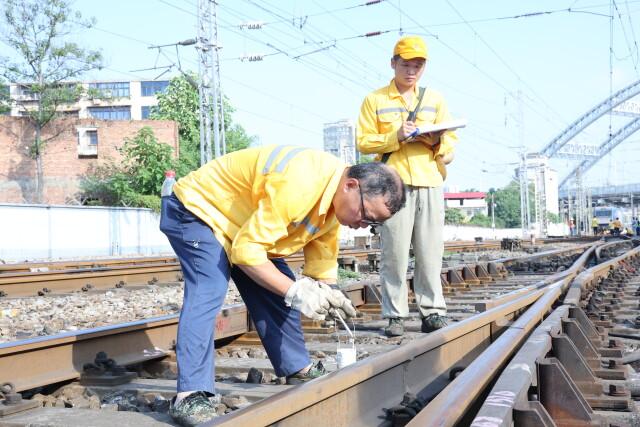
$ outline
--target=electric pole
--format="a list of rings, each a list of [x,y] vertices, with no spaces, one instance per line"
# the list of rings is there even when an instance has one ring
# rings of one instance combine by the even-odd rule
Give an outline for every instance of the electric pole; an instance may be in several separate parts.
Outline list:
[[[220,134],[219,105],[222,101],[219,97],[219,71],[217,31],[217,25],[215,4],[214,0],[198,0],[198,37],[196,47],[198,52],[199,70],[200,136],[200,156],[202,165],[212,160],[213,156],[220,157]]]

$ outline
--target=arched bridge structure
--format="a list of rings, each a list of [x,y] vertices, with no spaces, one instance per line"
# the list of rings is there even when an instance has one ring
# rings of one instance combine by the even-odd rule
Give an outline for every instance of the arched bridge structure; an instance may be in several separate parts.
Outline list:
[[[599,118],[608,113],[622,103],[632,98],[640,93],[640,79],[630,85],[618,91],[588,111],[572,123],[563,131],[550,141],[539,153],[549,158],[554,157],[567,143]],[[559,187],[565,186],[570,180],[579,171],[583,173],[597,163],[597,161],[630,136],[640,129],[640,118],[634,118],[609,138],[602,142],[598,149],[597,155],[593,157],[583,161],[561,181]]]

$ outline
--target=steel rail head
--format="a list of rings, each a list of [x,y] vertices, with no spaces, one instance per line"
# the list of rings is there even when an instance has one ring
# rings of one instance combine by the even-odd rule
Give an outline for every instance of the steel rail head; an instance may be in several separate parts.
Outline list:
[[[522,315],[496,340],[481,354],[422,410],[406,425],[412,427],[429,425],[446,426],[454,426],[461,420],[476,399],[490,383],[495,375],[495,368],[503,366],[520,344],[546,314],[560,296],[564,282],[570,279],[566,278],[549,286],[535,303]]]
[[[415,340],[388,352],[375,355],[340,370],[265,399],[252,405],[206,423],[202,426],[232,426],[236,427],[274,424],[285,425],[296,425],[284,422],[290,417],[294,417],[299,421],[303,419],[311,425],[330,425],[345,426],[350,425],[347,416],[357,416],[345,410],[345,404],[354,411],[364,410],[365,405],[346,401],[343,393],[353,392],[358,394],[359,399],[372,399],[370,395],[362,391],[366,389],[371,393],[374,388],[367,389],[367,382],[376,380],[381,383],[375,389],[381,402],[386,399],[392,407],[397,397],[394,387],[401,380],[403,389],[419,379],[412,372],[414,363],[418,363],[420,358],[456,340],[464,340],[467,336],[532,304],[544,294],[544,290],[536,290],[506,303]],[[391,371],[400,368],[408,377],[401,379],[389,376]],[[463,357],[455,354],[461,352],[463,344],[457,344],[449,356]],[[323,423],[313,424],[314,417],[325,417]],[[445,362],[444,355],[436,358],[442,366]],[[487,339],[485,331],[480,339],[487,344]],[[369,415],[375,417],[383,414],[381,405],[378,414]],[[426,386],[421,383],[417,388],[416,393]],[[322,405],[322,411],[313,408]],[[328,423],[329,417],[334,424]]]
[[[579,258],[574,263],[571,268],[558,274],[553,275],[534,286],[544,289],[544,295],[523,314],[493,343],[477,358],[450,384],[440,393],[421,411],[413,419],[407,426],[433,425],[444,426],[452,426],[459,422],[473,402],[487,386],[496,374],[493,370],[485,368],[502,366],[535,326],[545,315],[571,281],[586,264],[600,243],[590,243]]]
[[[640,248],[636,248],[614,259],[583,271],[572,280],[563,283],[560,290],[566,289],[569,283],[569,289],[563,305],[558,308],[535,330],[502,373],[472,422],[470,426],[481,426],[490,425],[495,427],[510,426],[514,424],[514,410],[518,408],[537,412],[541,417],[548,416],[543,408],[536,408],[529,405],[527,393],[531,386],[536,384],[536,361],[545,356],[550,350],[553,337],[558,335],[562,328],[562,322],[569,317],[569,313],[572,308],[576,310],[579,303],[580,289],[595,279],[607,274],[612,268],[631,257],[636,257],[640,252]],[[577,290],[577,300],[576,294],[573,290]]]

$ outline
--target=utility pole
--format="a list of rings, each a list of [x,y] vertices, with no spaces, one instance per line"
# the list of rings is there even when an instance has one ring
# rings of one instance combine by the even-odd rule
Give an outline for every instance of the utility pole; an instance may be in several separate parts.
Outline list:
[[[495,208],[494,197],[494,193],[491,193],[491,218],[492,220],[491,225],[493,233],[493,237],[494,239],[496,238],[495,231]]]
[[[521,218],[522,233],[524,238],[529,231],[530,222],[529,211],[529,202],[528,179],[527,174],[526,153],[526,149],[521,152],[521,162],[519,170],[520,198]]]
[[[198,0],[198,37],[196,47],[198,52],[199,68],[200,135],[200,149],[201,165],[212,160],[212,151],[216,158],[220,156],[219,96],[218,76],[219,68],[218,58],[217,25],[215,4],[214,0]]]

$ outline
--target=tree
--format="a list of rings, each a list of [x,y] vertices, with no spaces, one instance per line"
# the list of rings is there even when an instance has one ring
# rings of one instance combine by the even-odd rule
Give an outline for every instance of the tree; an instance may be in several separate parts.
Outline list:
[[[180,146],[179,163],[177,167],[178,175],[183,176],[200,166],[200,131],[199,108],[199,98],[197,88],[196,75],[187,73],[172,79],[165,93],[158,94],[158,106],[152,110],[151,119],[175,120],[179,125],[179,140]],[[255,137],[249,136],[241,125],[233,122],[232,117],[234,109],[225,96],[224,101],[224,122],[226,153],[246,148],[255,141]]]
[[[464,216],[460,210],[459,209],[451,208],[446,208],[445,211],[445,223],[448,224],[459,224],[463,222],[464,220]]]
[[[494,192],[496,226],[512,228],[521,226],[520,207],[520,186],[518,181],[514,180],[502,189],[491,189],[489,193]],[[535,219],[535,211],[534,196],[535,192],[533,184],[528,185],[530,208],[529,214],[532,221]]]
[[[120,151],[124,157],[118,162],[111,161],[104,165],[99,166],[89,173],[81,185],[84,198],[90,200],[90,204],[117,206],[130,206],[151,208],[158,212],[160,208],[160,192],[164,177],[164,171],[175,168],[175,162],[172,156],[172,147],[167,144],[159,142],[150,127],[144,127],[137,132],[134,138],[126,139]]]
[[[561,218],[558,214],[548,211],[547,212],[547,218],[550,223],[558,224],[563,222]]]
[[[33,127],[34,133],[29,153],[36,165],[35,197],[38,204],[43,202],[43,156],[46,145],[52,138],[42,139],[42,129],[59,115],[59,107],[76,101],[82,96],[83,90],[81,86],[70,82],[90,70],[102,67],[102,58],[99,51],[87,50],[68,40],[69,36],[79,28],[90,28],[95,22],[83,20],[81,14],[71,9],[69,0],[4,0],[3,31],[3,41],[15,52],[17,59],[0,58],[0,75],[11,82],[26,82],[26,88],[35,102],[31,107],[23,106],[22,113]]]
[[[509,227],[507,228],[519,227],[521,223],[520,212],[520,191],[519,182],[513,181],[502,189],[495,190],[494,202],[496,203],[495,209],[496,223],[498,219],[504,222],[504,226]]]
[[[6,114],[10,112],[11,108],[10,107],[10,99],[9,86],[3,82],[0,77],[0,115]]]
[[[491,220],[488,216],[481,213],[477,213],[470,219],[468,223],[474,225],[476,225],[482,227],[490,227],[491,225]]]

